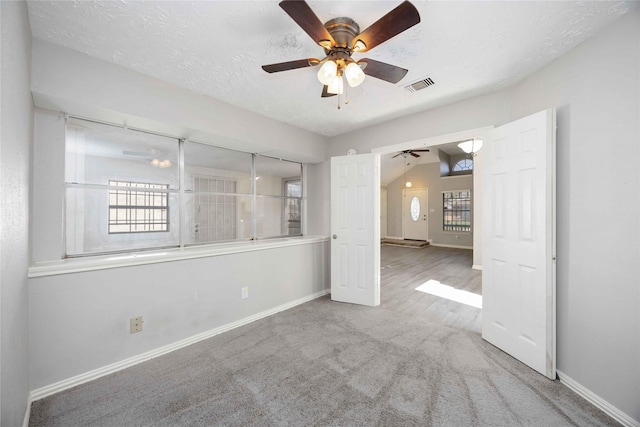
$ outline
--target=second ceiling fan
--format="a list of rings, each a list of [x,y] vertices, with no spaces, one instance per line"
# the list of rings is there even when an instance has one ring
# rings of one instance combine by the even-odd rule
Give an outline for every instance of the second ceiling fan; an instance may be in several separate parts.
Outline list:
[[[414,157],[420,157],[420,155],[416,153],[421,152],[428,152],[431,150],[427,149],[410,149],[408,150],[404,150],[399,152],[395,155],[390,158],[394,158],[397,157],[401,155],[402,155],[406,158],[407,155],[410,155]]]
[[[405,76],[408,70],[397,66],[366,58],[357,61],[351,58],[353,53],[365,52],[419,23],[420,19],[418,11],[409,1],[405,1],[360,33],[359,25],[353,19],[345,17],[334,18],[323,24],[304,0],[282,0],[279,5],[311,38],[325,50],[325,59],[309,58],[261,66],[265,72],[272,73],[313,66],[322,65],[318,73],[318,78],[323,85],[322,97],[333,96],[344,92],[344,78],[350,86],[355,87],[362,83],[366,75],[396,84]]]

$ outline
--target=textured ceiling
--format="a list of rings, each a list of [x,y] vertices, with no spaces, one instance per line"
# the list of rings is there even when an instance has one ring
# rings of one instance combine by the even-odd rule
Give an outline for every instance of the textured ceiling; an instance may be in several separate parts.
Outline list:
[[[421,23],[364,54],[354,56],[355,60],[367,57],[410,69],[408,75],[396,85],[368,77],[362,85],[349,91],[349,104],[338,110],[336,97],[320,99],[321,86],[316,77],[317,67],[267,74],[259,67],[264,64],[321,56],[323,52],[274,1],[120,1],[28,1],[31,30],[34,36],[155,77],[274,119],[327,136],[334,136],[379,122],[512,85],[580,43],[635,6],[634,2],[524,2],[437,2],[413,1],[423,19]],[[401,1],[308,1],[311,7],[323,22],[338,16],[350,16],[364,29],[398,5]],[[409,93],[402,87],[428,76],[437,84],[419,92]]]

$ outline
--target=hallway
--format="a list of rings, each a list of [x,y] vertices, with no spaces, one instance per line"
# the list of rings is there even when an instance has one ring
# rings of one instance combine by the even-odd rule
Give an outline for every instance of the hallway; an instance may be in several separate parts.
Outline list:
[[[482,295],[481,278],[481,271],[472,270],[472,250],[428,246],[420,249],[381,245],[381,307],[403,314],[445,326],[481,333],[481,309],[467,304],[416,290],[416,288],[428,282],[442,288],[446,285],[454,288],[453,294],[474,297],[468,293]]]

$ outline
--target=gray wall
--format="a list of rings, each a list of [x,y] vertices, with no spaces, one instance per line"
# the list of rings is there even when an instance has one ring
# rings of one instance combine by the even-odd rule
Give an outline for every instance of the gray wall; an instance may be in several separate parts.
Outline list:
[[[0,180],[2,199],[0,218],[1,229],[0,236],[0,384],[0,424],[7,427],[22,425],[26,410],[29,390],[28,377],[28,329],[27,270],[29,263],[29,219],[31,148],[33,137],[33,106],[29,84],[31,60],[31,42],[26,3],[1,1],[2,56],[1,83],[1,113]]]
[[[442,202],[442,192],[449,190],[462,190],[466,189],[473,190],[473,175],[464,175],[452,177],[441,177],[441,163],[430,163],[428,164],[419,164],[407,170],[406,179],[412,182],[412,189],[428,188],[428,194],[429,212],[428,216],[429,238],[434,245],[447,245],[473,248],[473,239],[471,233],[454,232],[446,232],[442,230],[443,215]],[[404,175],[387,185],[388,195],[387,213],[388,217],[388,236],[403,237],[403,222],[402,191],[404,187]]]
[[[557,108],[557,259],[557,365],[559,370],[634,419],[640,421],[640,276],[638,264],[639,254],[640,144],[640,10],[636,8],[608,28],[512,88],[391,121],[331,139],[331,153],[336,156],[346,144],[363,153],[373,148],[487,126],[504,124],[524,116],[552,107]]]

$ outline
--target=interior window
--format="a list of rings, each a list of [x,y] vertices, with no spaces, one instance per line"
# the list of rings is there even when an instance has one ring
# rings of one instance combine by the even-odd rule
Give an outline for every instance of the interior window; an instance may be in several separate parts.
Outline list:
[[[65,256],[74,256],[263,238],[302,235],[302,164],[295,162],[247,153],[82,119],[68,118],[66,130],[65,184],[66,188],[65,243]]]
[[[254,237],[252,217],[252,154],[191,142],[184,142],[186,188],[185,192],[188,220],[185,225],[184,236],[185,244],[197,244],[239,240],[250,240]]]
[[[179,224],[179,171],[178,167],[179,149],[178,139],[148,133],[69,117],[66,129],[65,179],[66,183],[65,250],[67,256],[174,246],[179,245],[179,227],[170,226]]]

